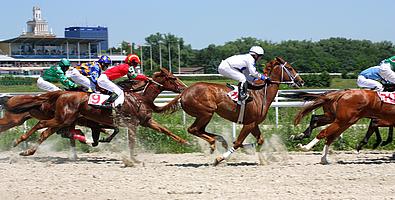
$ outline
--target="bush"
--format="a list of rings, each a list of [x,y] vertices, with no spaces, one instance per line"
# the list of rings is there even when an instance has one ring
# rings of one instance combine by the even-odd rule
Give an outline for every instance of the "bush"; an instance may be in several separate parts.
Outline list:
[[[37,79],[28,77],[20,77],[10,76],[6,75],[8,76],[0,77],[0,85],[8,86],[13,85],[31,85],[35,84]]]
[[[319,75],[303,75],[302,78],[304,80],[306,88],[307,87],[329,87],[331,83],[331,79],[332,79],[328,72],[325,71]]]

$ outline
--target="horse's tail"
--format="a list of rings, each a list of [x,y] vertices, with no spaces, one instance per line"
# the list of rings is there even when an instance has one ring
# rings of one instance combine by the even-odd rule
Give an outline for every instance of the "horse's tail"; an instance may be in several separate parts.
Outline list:
[[[49,92],[41,95],[36,96],[32,95],[27,95],[15,96],[9,99],[5,105],[5,109],[10,112],[18,114],[21,113],[27,112],[34,108],[39,107],[44,103],[49,102],[53,102],[62,94],[64,94],[64,91],[57,91],[53,92]]]
[[[182,97],[182,94],[180,94],[177,96],[167,104],[165,106],[161,107],[155,107],[154,110],[155,112],[162,113],[172,113],[178,110],[179,108],[180,110],[180,104],[178,103],[180,98]]]
[[[297,114],[295,117],[294,122],[295,125],[299,124],[302,118],[314,110],[323,106],[327,103],[335,101],[341,97],[344,93],[343,90],[341,91],[331,91],[324,94],[309,94],[304,96],[307,98],[314,98],[312,102],[303,107]]]

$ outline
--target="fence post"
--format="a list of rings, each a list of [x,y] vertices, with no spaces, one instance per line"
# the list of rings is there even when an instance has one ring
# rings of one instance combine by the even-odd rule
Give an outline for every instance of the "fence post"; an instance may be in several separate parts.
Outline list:
[[[234,122],[232,122],[232,140],[235,141],[236,135],[236,123]]]
[[[186,125],[186,114],[184,110],[182,111],[183,115],[182,117],[183,119],[183,125]]]
[[[275,120],[276,128],[278,128],[279,118],[278,120],[279,116],[279,107],[275,107]],[[278,93],[279,93],[278,91],[275,98],[275,102],[278,102]]]

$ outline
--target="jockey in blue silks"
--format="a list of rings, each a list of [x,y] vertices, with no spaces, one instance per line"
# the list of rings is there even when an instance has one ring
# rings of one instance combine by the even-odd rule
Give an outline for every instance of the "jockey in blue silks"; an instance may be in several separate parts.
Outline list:
[[[382,83],[388,83],[395,84],[395,71],[394,73],[393,69],[395,66],[395,56],[386,59],[381,62],[380,65],[371,67],[362,71],[359,75],[357,80],[357,84],[359,87],[372,89],[381,92],[384,90]]]

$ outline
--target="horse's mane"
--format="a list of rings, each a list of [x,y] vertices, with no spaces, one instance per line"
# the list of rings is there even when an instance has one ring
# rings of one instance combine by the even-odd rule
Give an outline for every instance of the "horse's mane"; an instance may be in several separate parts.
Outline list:
[[[125,92],[125,90],[138,91],[143,90],[145,85],[148,83],[146,82],[133,80],[127,79],[126,79],[119,82],[117,82],[117,85],[121,87]]]

